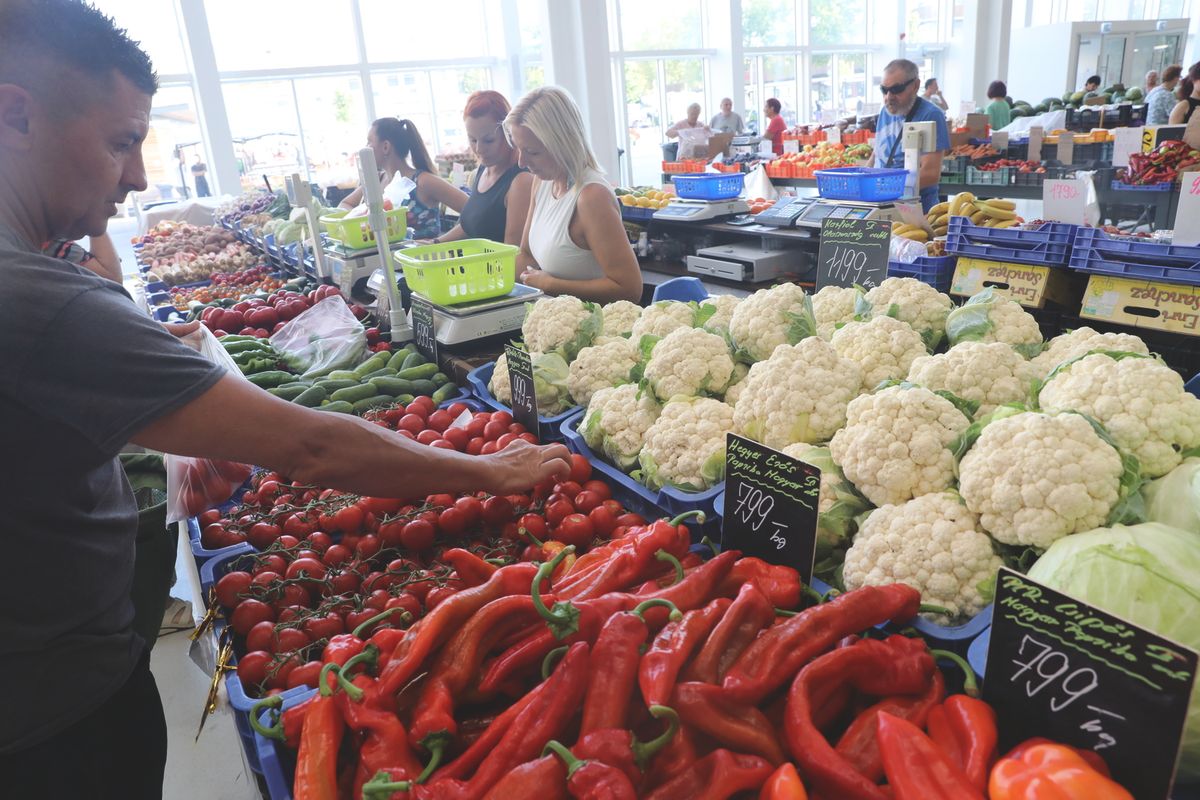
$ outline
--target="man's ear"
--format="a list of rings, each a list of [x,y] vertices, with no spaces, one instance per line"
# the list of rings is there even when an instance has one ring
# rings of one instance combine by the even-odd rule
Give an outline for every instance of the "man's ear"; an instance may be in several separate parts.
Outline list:
[[[14,84],[0,84],[0,145],[13,150],[28,150],[32,143],[30,132],[34,100],[27,90]]]

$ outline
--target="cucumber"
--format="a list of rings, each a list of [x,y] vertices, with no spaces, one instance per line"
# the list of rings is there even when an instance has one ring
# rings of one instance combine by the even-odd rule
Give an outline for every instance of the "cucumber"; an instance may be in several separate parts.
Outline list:
[[[386,367],[381,368],[373,371],[363,376],[363,381],[369,381],[375,378],[382,377],[393,377],[396,375],[396,371]]]
[[[359,377],[353,370],[333,370],[327,374],[326,378],[332,380],[353,380],[357,382]]]
[[[354,412],[360,414],[375,408],[387,405],[391,405],[395,400],[389,395],[375,395],[353,403]]]
[[[413,390],[412,382],[406,380],[393,377],[379,377],[371,379],[370,383],[375,386],[378,393],[387,394],[393,397],[403,394],[411,394]]]
[[[396,377],[408,380],[428,379],[438,372],[438,368],[436,364],[425,363],[421,365],[404,369],[397,373]]]
[[[420,353],[416,352],[414,346],[414,350],[408,353],[403,362],[401,370],[412,368],[425,364],[425,359]]]
[[[342,401],[333,401],[321,406],[319,410],[337,413],[350,414],[354,414],[354,407],[350,402]]]
[[[236,334],[228,334],[218,337],[218,341],[222,343],[222,345],[238,342],[255,342],[264,341],[255,336]]]
[[[228,342],[222,341],[222,345],[228,354],[233,355],[250,351],[273,352],[275,351],[266,340],[254,338],[249,340],[243,340]]]
[[[406,405],[412,402],[416,397],[412,394],[400,394],[394,398],[394,402],[401,405]]]
[[[270,370],[246,376],[249,381],[260,388],[267,389],[273,388],[292,381],[295,377],[290,373],[279,370]]]
[[[313,385],[312,382],[299,380],[283,384],[276,388],[287,388],[298,387],[302,389],[307,389]]]
[[[382,353],[375,355],[353,368],[352,372],[360,379],[369,373],[386,366],[390,354]]]
[[[319,385],[317,385],[305,390],[299,395],[292,399],[294,403],[311,408],[318,406],[323,401],[327,399],[327,391]]]
[[[438,387],[430,380],[419,379],[412,382],[413,389],[413,393],[417,395],[426,395],[431,396],[437,391]]]
[[[293,401],[310,388],[302,385],[293,385],[291,386],[284,386],[268,389],[268,393],[287,401]]]
[[[352,403],[376,395],[377,391],[375,387],[369,383],[366,383],[337,390],[330,394],[331,401],[345,401]]]
[[[437,372],[430,379],[434,384],[440,387],[449,382],[449,377],[445,373]]]
[[[431,396],[434,403],[439,405],[443,402],[449,399],[458,393],[458,386],[452,382],[446,382],[437,389]]]
[[[338,390],[355,386],[360,385],[361,382],[356,379],[325,379],[313,384],[319,386],[328,394]]]
[[[402,367],[405,360],[409,355],[408,351],[401,349],[392,354],[388,361],[386,366],[391,369],[398,372]]]

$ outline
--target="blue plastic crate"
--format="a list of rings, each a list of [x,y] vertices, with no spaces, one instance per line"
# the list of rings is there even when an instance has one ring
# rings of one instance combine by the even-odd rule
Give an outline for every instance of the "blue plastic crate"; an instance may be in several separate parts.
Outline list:
[[[254,733],[254,744],[270,800],[292,800],[296,753],[288,748],[282,743]],[[316,690],[306,690],[295,694],[285,694],[280,713],[296,706],[312,697]],[[269,710],[264,710],[259,720],[265,727],[271,724]]]
[[[187,312],[182,312],[175,307],[169,304],[163,305],[156,305],[151,312],[153,318],[160,322],[182,322]],[[176,319],[171,318],[176,317]]]
[[[989,605],[974,617],[962,624],[953,626],[944,626],[929,621],[919,616],[908,624],[921,634],[934,649],[948,650],[964,657],[968,656],[971,644],[986,631],[990,629],[993,607]],[[983,674],[977,670],[977,674]]]
[[[1094,228],[1080,228],[1076,234],[1070,258],[1070,267],[1081,271],[1135,279],[1159,280],[1190,285],[1200,285],[1200,246],[1183,246],[1123,237],[1114,237]]]
[[[1111,180],[1111,188],[1116,191],[1167,192],[1172,191],[1175,185],[1171,182],[1142,185],[1130,185],[1117,180]]]
[[[1065,266],[1069,259],[1073,240],[1078,226],[1057,222],[1046,222],[1035,230],[1025,230],[1018,228],[992,228],[973,224],[968,217],[956,216],[950,218],[946,248],[947,252],[959,256],[975,257],[993,261],[1010,262],[1039,266]]]
[[[990,642],[990,623],[987,628],[981,632],[979,636],[972,641],[968,649],[967,658],[968,662],[972,668],[981,678],[985,677],[985,673],[987,654]]]
[[[682,302],[701,301],[709,298],[709,293],[698,278],[687,276],[672,278],[656,286],[652,298],[652,302],[670,300]]]
[[[438,408],[446,408],[455,403],[462,402],[470,409],[477,412],[490,410],[483,403],[474,398],[468,386],[461,386],[458,394],[440,403]]]
[[[1185,383],[1185,390],[1197,396],[1200,396],[1200,374],[1199,373]]]
[[[862,167],[845,167],[815,171],[814,176],[817,182],[818,193],[822,198],[857,201],[887,201],[899,198],[903,195],[906,170]]]
[[[512,411],[511,407],[505,405],[498,401],[491,393],[488,387],[495,367],[495,361],[481,366],[469,372],[467,377],[473,395],[493,410]],[[539,416],[540,430],[540,437],[542,442],[563,442],[560,427],[566,419],[580,410],[580,406],[575,406],[559,414],[548,417]]]
[[[904,263],[896,261],[889,261],[887,273],[889,277],[904,277],[913,278],[929,285],[944,293],[948,293],[950,288],[958,257],[951,255],[936,257],[923,256],[910,263]]]
[[[719,200],[737,197],[743,191],[745,174],[741,173],[701,173],[699,174],[681,174],[673,175],[672,180],[678,197],[682,199]]]
[[[223,548],[207,549],[201,543],[200,537],[201,531],[197,517],[190,517],[187,521],[187,526],[191,550],[198,567],[202,568],[205,563],[211,559],[243,551],[238,548],[249,547],[253,550],[252,546],[245,542],[236,543]],[[207,591],[207,587],[201,587]]]

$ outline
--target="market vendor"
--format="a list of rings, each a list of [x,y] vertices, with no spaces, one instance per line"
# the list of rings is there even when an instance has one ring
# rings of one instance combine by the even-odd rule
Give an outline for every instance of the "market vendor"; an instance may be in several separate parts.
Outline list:
[[[436,492],[485,491],[505,496],[569,471],[568,452],[560,445],[538,447],[517,442],[494,456],[474,456],[423,446],[356,417],[317,411],[281,400],[204,358],[173,336],[199,325],[164,328],[136,306],[121,285],[65,260],[42,254],[42,243],[104,233],[108,219],[129,192],[147,189],[143,154],[157,82],[149,57],[103,14],[76,0],[6,0],[0,4],[0,351],[0,501],[6,512],[0,535],[11,563],[0,586],[0,680],[7,689],[0,720],[0,785],[6,798],[161,798],[167,746],[166,723],[146,644],[132,629],[137,504],[116,455],[130,442],[161,452],[263,465],[302,482],[375,496],[410,497]]]
[[[919,175],[920,198],[925,213],[937,203],[943,154],[950,150],[949,135],[945,114],[928,100],[918,96],[920,88],[918,65],[906,59],[897,59],[888,63],[884,70],[880,89],[884,97],[884,106],[878,116],[872,166],[886,168],[906,168],[903,146],[903,131],[905,123],[927,121],[934,123],[936,130],[935,150],[920,154]]]
[[[444,205],[460,213],[467,202],[467,195],[439,176],[422,138],[411,120],[388,117],[376,120],[369,130],[367,142],[373,153],[385,187],[397,173],[416,184],[404,206],[408,207],[407,226],[412,228],[416,239],[431,239],[444,233],[440,206]],[[352,209],[362,201],[364,190],[360,187],[340,202],[339,207]]]
[[[459,224],[433,241],[437,243],[469,238],[479,238],[519,245],[525,225],[533,177],[529,172],[517,163],[517,153],[504,134],[502,123],[512,108],[505,97],[496,91],[486,90],[472,93],[463,112],[469,146],[480,164],[471,182],[472,192],[461,212]]]
[[[726,97],[720,101],[720,113],[713,116],[709,126],[716,133],[732,133],[740,136],[744,131],[744,123],[741,116],[733,111],[733,104],[731,98]]]
[[[711,134],[711,130],[708,125],[700,121],[701,106],[697,103],[691,103],[686,110],[687,116],[683,119],[678,121],[668,128],[665,134],[667,138],[679,138],[681,130],[698,130]]]
[[[642,296],[642,279],[638,262],[626,234],[616,196],[599,168],[586,136],[580,111],[571,96],[558,86],[536,88],[519,101],[505,120],[505,130],[518,152],[519,163],[534,175],[531,204],[515,265],[519,280],[550,295],[569,294],[585,300],[608,302],[622,299],[637,302]]]

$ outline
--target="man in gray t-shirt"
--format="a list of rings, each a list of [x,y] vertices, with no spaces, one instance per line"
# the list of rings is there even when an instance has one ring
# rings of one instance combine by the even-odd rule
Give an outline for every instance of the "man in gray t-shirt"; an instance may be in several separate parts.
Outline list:
[[[137,507],[116,455],[129,441],[162,452],[262,465],[304,482],[376,496],[401,497],[478,490],[507,495],[568,472],[568,454],[562,445],[537,447],[520,443],[487,457],[421,446],[357,418],[315,411],[284,402],[209,363],[136,308],[122,287],[67,261],[42,254],[46,242],[100,234],[128,193],[147,188],[142,153],[156,81],[148,57],[101,13],[76,0],[3,0],[0,4],[0,455],[0,541],[9,560],[0,587],[0,684],[7,688],[0,720],[0,793],[7,797],[159,797],[165,761],[166,734],[161,705],[143,642],[133,633],[131,596]]]

